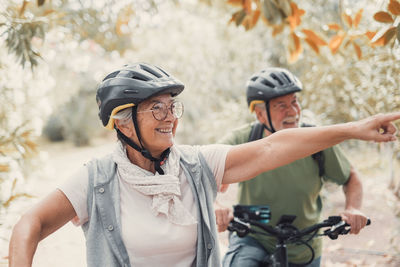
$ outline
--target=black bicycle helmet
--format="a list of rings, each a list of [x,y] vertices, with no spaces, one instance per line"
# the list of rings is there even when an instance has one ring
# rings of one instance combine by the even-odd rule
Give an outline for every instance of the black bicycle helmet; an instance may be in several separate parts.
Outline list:
[[[272,124],[269,105],[269,100],[292,93],[298,92],[302,90],[302,84],[298,78],[286,69],[280,68],[267,68],[254,74],[249,80],[246,85],[247,91],[246,90],[247,101],[250,111],[253,112],[255,104],[265,103],[266,107],[266,111],[270,127],[264,124],[263,123],[264,128],[272,133],[276,132]]]
[[[96,100],[99,107],[99,116],[104,126],[108,129],[115,129],[119,137],[127,144],[155,163],[155,169],[161,174],[165,174],[161,168],[168,156],[170,152],[169,148],[164,151],[159,158],[155,158],[151,154],[143,145],[141,141],[141,136],[136,116],[137,114],[137,106],[143,101],[155,95],[169,93],[173,96],[180,94],[184,90],[184,85],[178,80],[160,68],[146,63],[127,64],[122,68],[107,75],[100,84],[97,89]],[[123,134],[119,129],[115,128],[113,116],[119,111],[130,107],[132,108],[132,118],[139,144],[139,145]]]
[[[108,129],[114,129],[114,121],[111,116],[114,115],[120,110],[137,105],[141,102],[157,94],[164,93],[170,93],[173,97],[179,94],[184,90],[184,85],[178,80],[160,68],[159,67],[144,63],[128,64],[122,68],[107,75],[100,84],[97,89],[96,100],[99,107],[99,116],[104,126]]]
[[[280,68],[268,68],[254,74],[249,80],[246,85],[247,91],[247,101],[250,111],[253,112],[254,110],[254,105],[258,103],[268,102],[269,100],[292,93],[302,91],[302,85],[298,78],[286,69]]]

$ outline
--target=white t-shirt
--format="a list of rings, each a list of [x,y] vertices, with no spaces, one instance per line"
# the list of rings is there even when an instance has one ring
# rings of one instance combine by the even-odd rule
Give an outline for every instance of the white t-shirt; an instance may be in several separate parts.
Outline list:
[[[187,225],[179,225],[169,222],[166,216],[162,214],[155,216],[151,211],[152,197],[142,194],[129,186],[129,185],[118,177],[120,189],[120,206],[122,238],[126,247],[132,266],[164,266],[185,267],[194,265],[196,254],[197,232],[197,224]],[[64,193],[71,203],[77,215],[72,221],[75,225],[79,226],[83,224],[88,220],[87,203],[88,175],[86,167],[82,167],[79,171],[58,188]],[[221,184],[224,173],[226,156],[231,146],[225,145],[208,145],[199,147],[215,177],[218,188]],[[184,206],[193,216],[197,221],[197,215],[194,197],[186,177],[181,170],[179,174],[181,194],[181,200]]]

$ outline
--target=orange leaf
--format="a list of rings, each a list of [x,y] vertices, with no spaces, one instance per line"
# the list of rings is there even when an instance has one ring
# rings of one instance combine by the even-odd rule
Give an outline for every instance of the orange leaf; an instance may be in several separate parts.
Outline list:
[[[289,23],[291,30],[294,30],[297,26],[301,24],[301,16],[305,14],[305,12],[303,9],[299,9],[296,4],[297,3],[291,2],[292,11],[292,15],[288,16],[286,19]]]
[[[305,40],[314,51],[318,54],[319,54],[319,48],[317,44],[311,39],[307,37]]]
[[[274,25],[273,28],[272,36],[274,37],[283,31],[283,30],[285,26],[285,24],[280,24],[278,25]]]
[[[363,9],[360,9],[357,13],[354,18],[354,28],[357,28],[359,24],[362,17]]]
[[[253,28],[257,23],[261,12],[260,10],[259,10],[255,10],[252,14],[252,18],[251,23]]]
[[[29,3],[29,1],[24,0],[22,5],[19,11],[19,16],[22,16],[24,13],[26,8]]]
[[[244,0],[244,9],[247,14],[250,14],[252,11],[252,6],[251,8],[252,0]]]
[[[358,45],[354,42],[353,41],[353,45],[356,53],[359,60],[362,58],[362,52],[360,46]]]
[[[339,25],[335,23],[331,23],[333,24],[328,24],[329,29],[332,30],[338,31],[342,29],[343,28]]]
[[[247,15],[244,19],[242,23],[243,26],[245,27],[246,31],[251,29],[256,25],[257,21],[258,20],[254,20],[254,16],[250,15]]]
[[[312,30],[304,29],[302,31],[305,35],[306,33],[307,38],[313,41],[314,44],[318,46],[322,46],[327,45],[326,41],[325,41],[315,33]]]
[[[389,43],[391,39],[395,36],[396,32],[396,27],[391,27],[377,40],[370,45],[375,46],[383,46]]]
[[[243,5],[243,1],[241,0],[227,0],[227,4],[229,4],[233,6],[238,6],[242,7]]]
[[[373,40],[372,39],[375,35],[377,32],[376,31],[374,32],[369,31],[364,34],[368,37],[369,40]]]
[[[388,6],[388,10],[394,15],[400,15],[400,3],[396,0],[390,0],[390,2]]]
[[[350,28],[351,26],[352,28],[352,18],[348,15],[344,13],[343,14],[344,19]]]
[[[246,31],[250,29],[251,28],[251,24],[250,17],[248,16],[246,16],[242,22],[242,24],[244,27]]]
[[[393,21],[394,21],[392,17],[389,13],[382,11],[378,12],[374,14],[374,19],[379,22],[388,23],[393,23]]]
[[[10,167],[8,165],[0,164],[0,172],[9,172],[10,171]]]
[[[340,46],[343,41],[345,36],[343,35],[335,35],[331,40],[329,43],[329,47],[331,50],[332,54],[335,54],[338,50]]]
[[[302,53],[303,49],[299,38],[293,31],[291,35],[292,36],[294,47],[294,49],[292,50],[290,50],[290,55],[289,62],[292,63],[296,61],[301,53]]]
[[[293,30],[297,27],[296,18],[294,16],[291,16],[287,17],[287,19],[288,23],[289,21],[290,29]]]

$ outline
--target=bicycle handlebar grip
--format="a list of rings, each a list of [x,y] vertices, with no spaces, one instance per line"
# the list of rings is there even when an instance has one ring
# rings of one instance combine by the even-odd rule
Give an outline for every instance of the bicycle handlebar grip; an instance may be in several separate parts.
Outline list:
[[[370,225],[371,223],[371,222],[370,218],[367,218],[366,226]],[[348,226],[350,225],[346,223],[346,226]]]

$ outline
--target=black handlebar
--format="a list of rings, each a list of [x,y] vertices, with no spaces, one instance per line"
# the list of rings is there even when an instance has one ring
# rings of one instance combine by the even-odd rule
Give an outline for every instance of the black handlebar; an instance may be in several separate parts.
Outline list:
[[[228,230],[232,232],[236,232],[239,237],[243,237],[250,233],[253,233],[275,237],[277,240],[276,249],[274,253],[268,260],[279,262],[283,266],[287,266],[287,253],[285,243],[291,243],[302,244],[308,247],[311,251],[311,255],[309,261],[303,265],[307,265],[313,261],[315,254],[313,248],[307,243],[316,236],[327,236],[332,239],[337,239],[339,235],[344,235],[350,233],[350,225],[343,221],[340,216],[332,216],[320,223],[315,224],[301,230],[297,228],[292,224],[296,217],[292,215],[283,215],[279,220],[276,226],[272,226],[267,224],[270,218],[270,212],[268,206],[256,206],[236,205],[234,208],[234,219],[229,223]],[[322,233],[318,234],[318,231],[322,228],[327,228]],[[372,220],[368,219],[366,225],[370,225]]]
[[[297,240],[303,237],[316,232],[321,228],[330,227],[330,228],[325,230],[322,235],[326,235],[332,239],[337,239],[339,235],[344,235],[350,233],[350,225],[343,221],[340,216],[330,216],[329,218],[320,223],[315,224],[309,227],[299,230],[294,226],[289,223],[281,223],[274,227],[251,219],[246,220],[235,217],[230,223],[228,227],[228,231],[236,231],[241,238],[249,233],[257,233],[270,235],[275,237],[279,239],[288,240]],[[259,228],[265,232],[263,233],[258,231],[250,227],[251,225]],[[368,219],[366,225],[370,225],[372,220]]]

